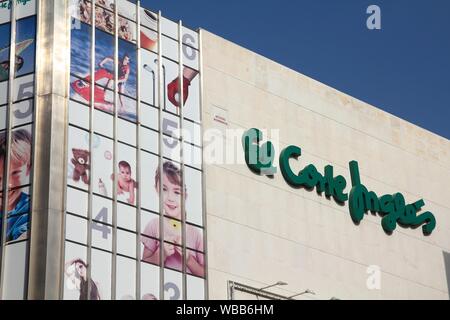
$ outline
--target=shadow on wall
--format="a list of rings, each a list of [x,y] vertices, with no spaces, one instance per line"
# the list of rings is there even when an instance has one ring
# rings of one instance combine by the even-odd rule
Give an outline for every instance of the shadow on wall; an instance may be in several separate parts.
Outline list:
[[[444,261],[446,273],[447,283],[447,285],[449,293],[449,301],[450,299],[450,253],[448,252],[443,251]]]

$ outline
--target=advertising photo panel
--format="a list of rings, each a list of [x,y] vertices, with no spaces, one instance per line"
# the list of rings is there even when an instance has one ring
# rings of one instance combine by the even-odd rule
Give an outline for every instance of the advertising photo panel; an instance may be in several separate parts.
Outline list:
[[[10,52],[11,30],[11,24],[7,23],[0,26],[0,82],[5,81],[9,79]]]
[[[156,106],[158,102],[158,96],[159,98],[158,89],[158,57],[155,53],[143,50],[141,52],[141,71],[140,75],[141,77],[140,81],[141,95],[141,101],[151,105]],[[142,123],[144,120],[141,120]]]
[[[70,70],[71,74],[75,75],[81,78],[84,78],[88,76],[90,72],[91,42],[91,26],[87,24],[83,23],[79,23],[78,25],[73,21],[71,32],[71,68]],[[86,103],[90,103],[87,100]]]
[[[164,299],[167,300],[180,300],[184,297],[182,297],[183,287],[182,285],[183,281],[183,277],[181,273],[179,272],[168,269],[164,269]]]
[[[113,141],[107,138],[94,134],[93,139],[93,189],[95,193],[109,198],[113,198],[113,180],[114,176],[113,165]]]
[[[136,260],[120,256],[117,256],[117,262],[116,285],[116,296],[117,300],[135,300],[136,288]]]
[[[123,144],[119,142],[118,147],[117,162],[118,164],[116,169],[117,175],[116,179],[117,187],[116,186],[117,194],[117,201],[125,203],[136,207],[136,197],[138,186],[136,179],[136,149]],[[112,180],[115,176],[111,176]]]
[[[17,77],[34,72],[35,68],[36,34],[36,16],[32,16],[27,18],[17,21],[16,26],[16,46],[15,50],[16,58],[15,73],[15,77]]]
[[[89,133],[69,125],[68,140],[68,174],[67,178],[68,184],[77,188],[82,189],[87,191],[89,187],[91,172],[91,154],[89,150]]]
[[[159,294],[160,278],[160,268],[154,265],[142,262],[141,263],[141,293],[142,295],[141,300],[160,300]]]
[[[14,243],[6,246],[4,250],[4,267],[2,276],[3,276],[4,281],[2,285],[2,300],[21,300],[26,299],[25,289],[27,284],[27,268],[28,246],[26,241],[24,242]]]
[[[155,212],[159,212],[159,193],[156,188],[155,176],[158,168],[159,161],[158,157],[145,151],[141,151],[141,181],[139,181],[139,186],[141,186],[141,204],[142,208]]]
[[[15,14],[17,20],[26,17],[36,14],[36,0],[29,0],[25,1],[16,1],[16,10]],[[0,3],[0,24],[2,24],[11,21],[11,12],[10,8],[11,0],[2,0]]]
[[[64,277],[64,287],[63,300],[97,300],[97,295],[91,293],[91,297],[88,297],[87,286],[88,283],[87,278],[87,270],[88,268],[86,256],[87,257],[86,247],[67,241],[65,243],[65,254]],[[93,281],[95,286],[96,286],[95,281]]]
[[[92,253],[91,260],[92,258],[91,277],[95,280],[99,294],[99,300],[111,300],[111,287],[112,267],[111,265],[112,261],[112,254],[101,250],[92,249]]]

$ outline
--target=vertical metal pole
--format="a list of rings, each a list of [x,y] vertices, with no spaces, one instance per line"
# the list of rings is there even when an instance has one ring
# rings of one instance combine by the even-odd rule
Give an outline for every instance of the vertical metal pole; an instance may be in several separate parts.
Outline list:
[[[88,296],[87,298],[89,301],[92,288],[91,284],[92,272],[92,238],[93,210],[93,192],[94,185],[93,178],[94,174],[93,149],[94,121],[95,99],[95,89],[96,83],[95,79],[96,39],[96,1],[92,1],[91,6],[91,37],[90,60],[90,77],[91,81],[90,86],[89,132],[89,149],[90,153],[89,166],[90,164],[89,177],[88,209],[87,216],[88,214],[87,232],[87,263],[89,267],[87,270],[88,292]]]
[[[113,142],[113,192],[113,215],[112,219],[113,229],[113,242],[112,246],[113,250],[112,281],[113,285],[112,292],[112,299],[117,301],[117,294],[116,289],[117,285],[116,281],[117,277],[117,182],[117,170],[118,154],[117,156],[118,148],[118,105],[120,102],[118,91],[118,53],[119,49],[118,47],[119,43],[118,38],[118,17],[117,0],[115,0],[114,13],[114,111],[113,134],[114,139]]]
[[[160,173],[159,184],[159,213],[160,219],[159,223],[160,257],[160,300],[164,300],[164,237],[164,217],[163,194],[162,190],[163,172],[163,107],[165,100],[163,77],[162,38],[161,10],[158,13],[158,41],[157,39],[158,47],[158,91],[159,125],[159,147],[158,145],[159,160],[158,164]]]
[[[4,160],[4,174],[3,178],[4,182],[3,192],[2,219],[1,246],[0,287],[0,299],[3,299],[3,292],[5,260],[7,223],[7,218],[9,209],[8,205],[9,199],[9,182],[10,160],[9,158],[11,154],[12,116],[12,110],[14,98],[13,96],[14,92],[13,87],[15,72],[15,52],[16,30],[16,21],[15,17],[16,1],[11,1],[11,24],[10,31],[11,29],[10,48],[9,66],[8,101],[6,131],[5,130],[6,138],[6,152]]]
[[[183,131],[184,109],[184,92],[183,88],[184,82],[183,70],[184,72],[183,63],[183,55],[182,32],[183,28],[182,26],[182,22],[180,19],[178,26],[178,38],[179,74],[179,104],[180,126],[180,158],[181,180],[182,195],[181,200],[181,204],[182,239],[182,287],[182,299],[185,300],[187,299],[187,265],[186,234],[186,213],[185,202],[186,188],[184,161],[184,136]]]
[[[140,300],[142,295],[141,292],[141,250],[140,242],[141,244],[141,204],[142,194],[141,187],[142,183],[141,170],[141,140],[140,136],[141,130],[141,106],[140,102],[141,90],[141,46],[140,35],[141,31],[140,6],[140,0],[138,0],[136,6],[136,22],[137,24],[136,33],[137,41],[136,39],[137,51],[136,74],[136,113],[137,117],[136,122],[136,146],[137,150],[136,155],[136,175],[138,183],[136,202],[137,207],[136,214],[136,253],[137,257],[136,284],[136,300]]]
[[[203,73],[204,69],[202,49],[203,49],[203,31],[201,28],[198,32],[199,42],[199,66],[200,88],[200,121],[201,125],[200,127],[202,146],[202,205],[202,209],[204,233],[203,237],[204,245],[204,253],[205,283],[206,281],[205,290],[205,299],[208,300],[209,298],[209,281],[208,262],[207,235],[208,231],[207,227],[206,196],[206,190],[205,157],[203,150],[203,110],[204,94]]]

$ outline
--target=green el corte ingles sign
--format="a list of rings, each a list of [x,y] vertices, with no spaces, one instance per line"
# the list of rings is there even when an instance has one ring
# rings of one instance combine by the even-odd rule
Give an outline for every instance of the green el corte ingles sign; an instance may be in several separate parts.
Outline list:
[[[289,163],[289,159],[298,159],[301,155],[301,149],[296,146],[290,146],[281,151],[279,158],[280,171],[288,184],[296,188],[304,187],[308,190],[316,189],[319,194],[325,193],[326,198],[332,197],[335,201],[341,204],[349,203],[350,216],[355,224],[359,224],[363,219],[366,212],[370,211],[375,214],[382,215],[381,224],[386,233],[390,234],[396,229],[397,225],[404,227],[416,228],[422,226],[423,235],[430,235],[435,228],[436,222],[434,215],[430,212],[419,213],[426,204],[422,199],[411,204],[406,204],[404,196],[400,193],[384,195],[380,197],[374,192],[367,189],[361,182],[357,161],[351,161],[349,165],[352,187],[348,195],[345,191],[347,184],[346,180],[342,175],[334,176],[332,165],[325,166],[323,175],[319,172],[313,164],[308,165],[298,173],[294,173]],[[242,142],[245,153],[245,160],[249,168],[257,174],[274,175],[278,170],[272,165],[276,153],[273,144],[269,141],[260,146],[263,136],[261,131],[253,128],[244,133]]]

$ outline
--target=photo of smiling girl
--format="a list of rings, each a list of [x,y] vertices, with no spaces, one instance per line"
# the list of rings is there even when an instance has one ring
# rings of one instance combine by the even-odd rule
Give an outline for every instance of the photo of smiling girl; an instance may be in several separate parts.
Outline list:
[[[182,256],[181,221],[182,217],[181,204],[182,196],[186,202],[188,195],[186,186],[182,187],[181,182],[181,173],[179,168],[169,161],[167,161],[163,164],[162,177],[162,189],[160,185],[161,174],[158,167],[155,176],[155,187],[158,194],[163,196],[163,204],[164,216],[169,217],[164,219],[164,233],[165,241],[163,246],[164,254],[164,266],[170,268],[180,271],[182,270]],[[201,232],[193,226],[186,224],[186,247],[194,250],[186,250],[186,266],[187,272],[196,276],[204,277],[204,263],[203,248],[203,238]],[[148,223],[143,233],[141,240],[144,246],[142,261],[160,265],[160,243],[157,239],[159,238],[159,218],[155,218]]]

